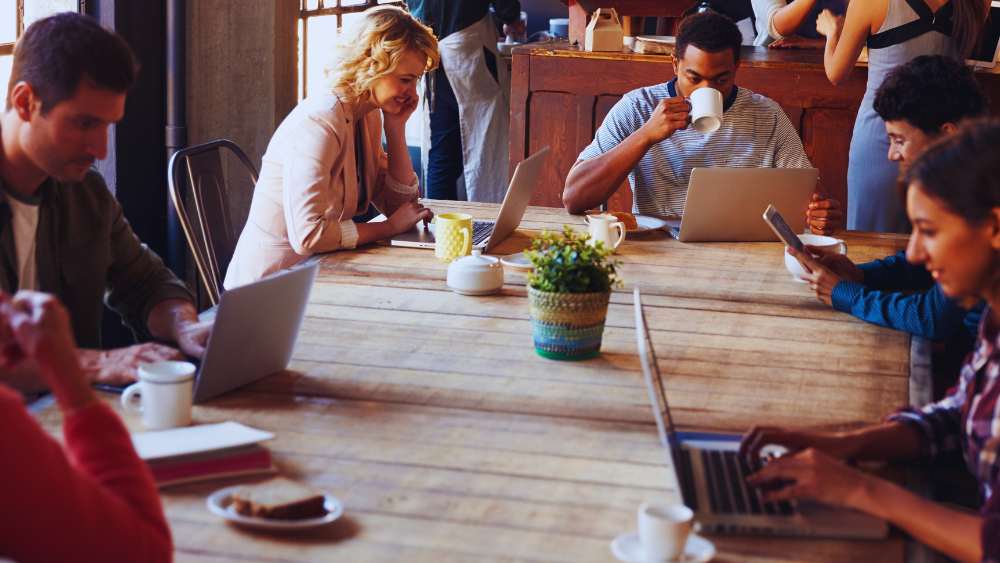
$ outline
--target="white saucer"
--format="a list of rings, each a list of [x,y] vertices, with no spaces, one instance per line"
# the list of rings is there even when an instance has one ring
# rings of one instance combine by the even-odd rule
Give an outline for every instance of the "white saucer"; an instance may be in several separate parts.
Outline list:
[[[611,543],[610,547],[613,554],[618,560],[628,563],[652,563],[643,557],[642,550],[637,533],[629,532],[618,535]],[[679,558],[671,561],[687,563],[701,563],[709,561],[715,556],[716,552],[714,545],[704,537],[691,533],[688,538],[683,555]]]
[[[531,271],[533,268],[532,263],[528,259],[524,252],[517,253],[501,257],[500,261],[503,266],[520,271]]]
[[[290,520],[285,520],[248,516],[235,512],[232,500],[232,494],[242,486],[232,486],[215,491],[206,500],[206,507],[213,513],[233,523],[254,528],[276,530],[287,530],[311,528],[331,523],[340,517],[343,513],[343,505],[340,500],[330,494],[324,493],[325,500],[324,504],[327,514],[314,518]]]
[[[637,228],[628,232],[633,233],[643,233],[664,228],[669,223],[665,220],[658,217],[646,215],[634,215],[637,223]]]

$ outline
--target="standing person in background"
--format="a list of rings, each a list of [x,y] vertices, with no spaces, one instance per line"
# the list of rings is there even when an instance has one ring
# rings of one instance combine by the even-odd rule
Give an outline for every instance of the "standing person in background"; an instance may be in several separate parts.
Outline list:
[[[903,207],[895,192],[898,167],[896,162],[887,160],[885,156],[889,151],[889,141],[884,122],[875,111],[873,104],[875,93],[890,70],[920,55],[940,54],[962,59],[971,52],[986,16],[989,0],[866,0],[850,3],[845,17],[838,17],[829,11],[821,12],[817,22],[817,31],[826,37],[824,64],[828,78],[835,86],[846,79],[855,66],[862,48],[867,44],[869,52],[867,89],[857,116],[851,141],[848,172],[848,229],[887,232],[906,232],[908,227]]]
[[[432,28],[439,41],[441,65],[430,77],[430,137],[425,196],[434,199],[458,200],[460,195],[456,184],[460,176],[464,177],[466,199],[470,201],[501,202],[507,186],[509,112],[508,71],[500,58],[496,45],[498,38],[490,10],[491,5],[509,35],[523,35],[525,30],[520,18],[521,7],[518,0],[407,0],[413,14]]]

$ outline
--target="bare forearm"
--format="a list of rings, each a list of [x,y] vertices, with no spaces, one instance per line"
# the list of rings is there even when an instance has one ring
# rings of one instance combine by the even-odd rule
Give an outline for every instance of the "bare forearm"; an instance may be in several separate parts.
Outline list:
[[[358,223],[356,226],[358,233],[358,239],[357,244],[361,245],[389,238],[395,234],[392,229],[388,221],[380,221],[382,222],[364,223]]]
[[[862,492],[853,507],[886,520],[902,529],[919,541],[959,561],[980,561],[982,557],[982,541],[981,536],[982,520],[977,514],[951,509],[923,498],[899,486],[872,476],[868,476]]]
[[[198,323],[197,311],[192,303],[178,299],[170,299],[158,303],[151,311],[147,320],[147,327],[151,335],[158,340],[169,342],[178,342],[178,327],[187,322]]]
[[[860,460],[898,460],[913,459],[921,453],[921,445],[920,436],[917,430],[905,424],[898,422],[892,422],[845,433],[840,436],[851,443],[847,457]]]
[[[405,126],[401,124],[397,126],[386,126],[385,128],[387,145],[388,169],[390,176],[399,183],[408,184],[413,180],[414,174],[413,168],[405,138]]]
[[[579,213],[601,205],[611,197],[649,149],[651,145],[639,129],[616,147],[604,154],[593,159],[578,162],[569,173],[563,195],[563,204],[570,213]]]
[[[804,21],[806,17],[815,4],[815,0],[795,0],[773,14],[772,25],[775,31],[784,36],[792,35]]]

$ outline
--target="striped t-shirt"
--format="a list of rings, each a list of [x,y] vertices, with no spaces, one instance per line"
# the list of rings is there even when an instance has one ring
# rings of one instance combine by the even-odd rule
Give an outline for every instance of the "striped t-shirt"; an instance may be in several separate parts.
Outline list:
[[[812,168],[797,132],[779,105],[771,99],[744,88],[738,88],[731,104],[727,102],[720,129],[706,135],[690,127],[675,132],[669,137],[651,147],[628,176],[633,193],[633,211],[637,213],[680,217],[684,209],[691,170],[697,167],[759,167]],[[641,127],[650,117],[661,100],[675,96],[675,80],[631,91],[614,105],[595,134],[594,140],[580,153],[579,160],[589,160],[608,152]]]

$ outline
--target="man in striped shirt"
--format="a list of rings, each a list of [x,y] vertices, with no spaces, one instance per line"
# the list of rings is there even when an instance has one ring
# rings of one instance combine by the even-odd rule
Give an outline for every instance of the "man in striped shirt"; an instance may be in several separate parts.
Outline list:
[[[673,81],[630,91],[611,109],[590,145],[585,148],[568,175],[563,196],[564,205],[570,212],[577,213],[599,206],[609,198],[627,176],[633,192],[633,212],[678,217],[683,213],[691,170],[697,167],[759,167],[812,168],[795,129],[777,102],[734,84],[740,56],[741,33],[731,19],[709,10],[684,19],[677,37]],[[706,135],[689,127],[691,106],[686,99],[696,88],[711,87],[721,92],[725,101],[721,128]],[[809,225],[814,232],[827,233],[840,226],[842,215],[838,201],[816,195],[807,213]]]

